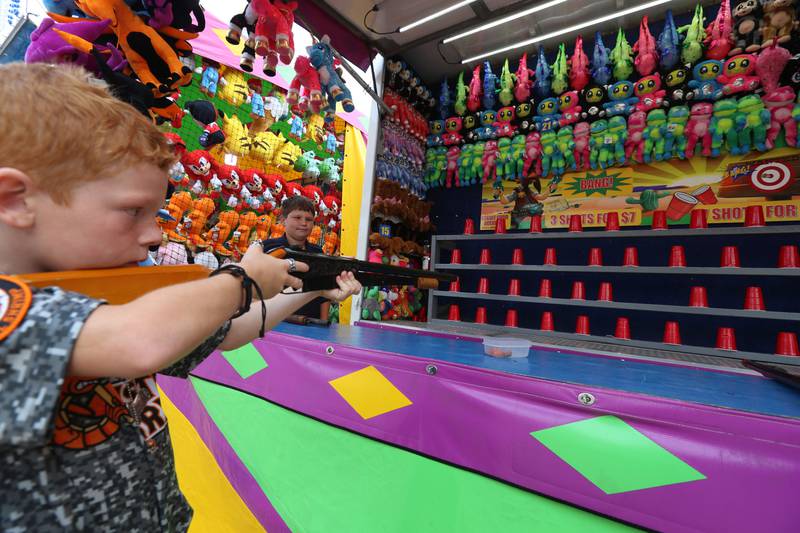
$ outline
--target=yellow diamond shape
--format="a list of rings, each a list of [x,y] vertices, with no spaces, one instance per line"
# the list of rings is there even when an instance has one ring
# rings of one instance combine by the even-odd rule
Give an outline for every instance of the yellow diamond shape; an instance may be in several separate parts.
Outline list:
[[[410,405],[413,403],[381,373],[378,369],[371,365],[362,369],[328,382],[362,418],[367,419]]]

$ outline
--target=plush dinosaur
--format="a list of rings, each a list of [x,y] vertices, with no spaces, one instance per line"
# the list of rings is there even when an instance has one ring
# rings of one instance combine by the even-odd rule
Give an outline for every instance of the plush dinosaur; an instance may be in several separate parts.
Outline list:
[[[591,70],[592,81],[600,85],[605,85],[611,80],[611,70],[609,67],[609,59],[610,51],[604,44],[601,33],[598,31],[595,35],[595,42]]]
[[[498,93],[498,98],[502,106],[509,106],[512,104],[514,97],[513,90],[514,92],[514,78],[510,71],[508,59],[506,59],[501,72],[500,81],[500,87]]]
[[[552,76],[551,89],[556,96],[560,95],[568,89],[568,71],[565,48],[565,44],[561,43],[555,60],[552,66]]]
[[[588,84],[590,79],[589,64],[588,58],[583,49],[583,40],[581,34],[576,38],[574,51],[569,61],[569,79],[570,87],[574,90],[580,91]]]
[[[459,74],[455,90],[454,110],[457,115],[462,116],[466,114],[467,110],[467,88],[464,83],[464,74],[462,70]]]
[[[705,54],[705,58],[720,60],[724,60],[734,45],[732,33],[732,15],[729,0],[722,0],[715,19],[706,30],[706,36],[704,43],[707,47]]]
[[[694,64],[703,57],[703,43],[706,38],[706,34],[704,26],[704,16],[702,7],[699,3],[695,9],[691,24],[678,28],[678,33],[685,33],[685,35],[681,49],[681,58],[684,63]]]
[[[614,48],[612,49],[610,58],[613,66],[612,70],[614,79],[618,81],[627,80],[632,73],[634,64],[632,56],[632,50],[621,27],[618,31],[616,42]]]
[[[451,97],[450,93],[450,89],[447,78],[444,77],[441,84],[439,100],[439,114],[442,120],[446,120],[450,115]]]
[[[670,72],[679,63],[680,59],[679,46],[680,48],[680,37],[676,28],[671,10],[667,10],[663,29],[658,38],[657,43],[657,47],[659,58],[659,64],[663,72]]]
[[[551,75],[550,67],[546,60],[543,47],[539,47],[537,64],[535,70],[535,74],[534,91],[538,99],[542,99],[546,98],[550,95],[551,87],[550,79]]]
[[[634,62],[636,69],[640,76],[648,76],[655,70],[658,64],[658,53],[655,45],[655,41],[649,29],[648,22],[648,17],[645,15],[640,22],[639,37],[637,41],[634,45],[633,50],[637,54]]]
[[[483,108],[486,110],[494,109],[496,105],[496,98],[498,82],[497,76],[492,72],[491,65],[487,60],[484,63],[483,93],[482,100]]]
[[[478,111],[481,107],[482,85],[480,75],[481,64],[477,64],[474,69],[472,77],[469,86],[468,92],[467,107],[470,112],[474,113]]]
[[[527,65],[527,53],[523,53],[519,61],[518,68],[515,75],[514,96],[519,103],[525,103],[530,99],[531,91],[534,81],[534,73]]]

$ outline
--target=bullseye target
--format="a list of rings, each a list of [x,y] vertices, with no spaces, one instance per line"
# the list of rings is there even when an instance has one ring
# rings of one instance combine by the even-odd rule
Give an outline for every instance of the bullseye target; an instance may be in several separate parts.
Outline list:
[[[792,178],[791,171],[785,164],[773,161],[768,163],[762,164],[754,168],[751,174],[750,179],[752,185],[755,189],[766,192],[775,192],[786,188],[790,185]]]

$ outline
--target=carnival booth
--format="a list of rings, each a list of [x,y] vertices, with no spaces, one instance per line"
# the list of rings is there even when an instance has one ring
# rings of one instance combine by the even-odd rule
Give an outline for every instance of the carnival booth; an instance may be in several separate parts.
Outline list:
[[[164,240],[155,255],[158,264],[215,266],[236,260],[253,241],[281,235],[280,208],[285,197],[304,194],[318,207],[314,239],[328,255],[362,260],[344,265],[363,274],[364,293],[334,311],[327,324],[282,324],[263,338],[233,352],[215,352],[185,380],[160,376],[153,385],[153,412],[169,419],[181,487],[195,510],[194,531],[625,531],[797,531],[800,518],[795,496],[800,478],[800,260],[798,234],[800,215],[800,20],[792,0],[515,1],[234,1],[223,10],[207,2],[121,2],[47,2],[50,12],[30,35],[25,60],[46,62],[67,57],[94,70],[162,128],[180,155],[160,222]],[[115,8],[127,9],[152,44],[143,55],[109,22]]]

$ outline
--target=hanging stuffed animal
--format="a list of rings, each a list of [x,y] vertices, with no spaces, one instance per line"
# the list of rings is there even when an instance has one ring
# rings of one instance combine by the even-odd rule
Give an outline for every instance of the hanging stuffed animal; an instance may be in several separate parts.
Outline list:
[[[439,103],[439,114],[442,120],[446,120],[449,115],[450,117],[450,109],[451,103],[450,90],[448,82],[446,76],[442,81],[440,90]]]
[[[649,29],[648,22],[648,17],[645,15],[640,22],[639,37],[637,41],[634,45],[633,50],[637,54],[634,62],[636,69],[640,76],[649,76],[657,67],[659,58],[654,39]]]
[[[496,104],[496,97],[498,81],[497,76],[493,74],[490,63],[485,60],[484,65],[483,94],[482,101],[483,109],[488,110],[494,109]]]
[[[443,145],[448,146],[459,145],[463,143],[463,139],[460,133],[462,126],[462,118],[455,116],[457,117],[449,117],[445,122],[445,132],[442,136]]]
[[[663,29],[658,38],[657,45],[657,49],[659,57],[659,63],[662,71],[667,72],[671,71],[680,61],[680,55],[679,51],[680,43],[680,38],[676,28],[671,10],[667,10]]]
[[[607,117],[622,115],[626,116],[632,113],[635,107],[639,102],[638,98],[634,96],[634,84],[629,81],[618,81],[611,86],[608,93],[608,102],[604,104],[604,109]]]
[[[559,108],[559,102],[557,98],[549,97],[541,101],[537,107],[537,113],[533,120],[538,130],[543,133],[557,129],[560,122],[561,116],[558,112]]]
[[[693,64],[700,60],[703,56],[703,43],[706,38],[704,23],[705,20],[702,7],[698,2],[691,23],[688,25],[678,28],[678,32],[686,34],[683,41],[681,53],[681,58],[684,63]]]
[[[534,91],[537,98],[542,99],[547,98],[550,94],[551,87],[550,80],[551,73],[549,64],[547,62],[544,53],[544,48],[540,46],[537,63],[535,70],[535,76]]]
[[[467,143],[475,143],[478,139],[476,129],[479,125],[479,119],[478,115],[472,114],[467,114],[462,119],[463,140]]]
[[[787,65],[793,58],[790,52],[773,41],[771,46],[761,51],[756,60],[756,74],[763,86],[767,95],[777,89],[780,84],[781,76]]]
[[[514,96],[519,104],[529,100],[531,95],[531,91],[534,81],[534,72],[528,68],[527,61],[527,54],[526,52],[520,57],[518,68],[515,75]]]
[[[608,120],[607,133],[605,143],[611,145],[612,153],[609,161],[611,164],[624,165],[626,160],[624,146],[627,139],[627,126],[625,118],[621,116],[615,116]]]
[[[570,91],[562,94],[559,98],[559,111],[561,114],[561,118],[559,124],[562,127],[572,124],[581,119],[582,115],[582,108],[580,105],[580,99],[578,91]]]
[[[556,96],[558,96],[568,89],[568,69],[565,48],[565,44],[561,43],[555,60],[552,66],[552,76],[551,89]]]
[[[517,131],[523,135],[535,129],[535,124],[532,118],[534,107],[530,102],[527,102],[516,105],[515,112]]]
[[[498,98],[502,106],[509,106],[512,104],[514,97],[513,90],[514,92],[514,83],[513,76],[510,71],[509,66],[508,59],[505,59],[500,78],[500,87],[498,93]]]
[[[600,85],[605,85],[611,80],[611,70],[609,67],[609,57],[610,51],[604,44],[601,33],[598,31],[595,35],[595,40],[591,70],[592,81]]]
[[[457,115],[464,116],[467,111],[467,90],[463,78],[464,74],[462,70],[459,74],[456,86],[455,93],[454,110]]]
[[[295,60],[294,67],[295,75],[292,80],[286,96],[286,101],[291,107],[299,104],[301,97],[301,88],[308,96],[308,105],[313,113],[320,113],[323,104],[323,100],[319,75],[308,57],[304,56],[298,56]]]
[[[660,75],[656,73],[642,78],[635,84],[634,93],[639,100],[635,107],[638,109],[647,112],[653,109],[664,106],[664,99],[666,95],[666,91],[661,88],[661,79]]]
[[[666,130],[666,112],[662,109],[653,109],[647,114],[646,127],[643,134],[643,138],[645,139],[643,157],[643,162],[650,163],[653,159],[659,161],[663,159],[664,154]]]
[[[733,46],[732,29],[732,18],[729,0],[722,0],[715,19],[706,30],[706,38],[704,41],[707,47],[705,57],[709,59],[724,60]]]
[[[525,162],[524,160],[526,149],[526,135],[516,135],[511,141],[511,158],[513,170],[513,179],[519,181],[523,179],[524,175],[524,166]]]
[[[759,0],[737,0],[732,12],[733,20],[733,30],[734,48],[728,53],[731,55],[737,55],[745,52],[750,53],[754,52],[760,49],[761,39],[761,33],[759,27],[763,14],[761,4]]]
[[[557,135],[554,129],[542,132],[540,140],[542,147],[541,166],[542,164],[541,173],[542,176],[547,176],[553,167],[554,162],[558,156],[557,153],[558,150],[557,145],[558,140]]]
[[[475,113],[481,108],[482,84],[480,77],[481,64],[477,64],[474,69],[472,77],[469,86],[469,95],[467,101],[467,107],[470,112]]]
[[[632,55],[633,51],[628,43],[625,35],[620,27],[617,36],[616,43],[611,52],[611,60],[613,67],[612,71],[615,80],[620,81],[628,79],[633,71],[634,63]]]
[[[569,80],[570,86],[573,90],[580,91],[589,83],[590,78],[588,58],[583,49],[583,41],[580,34],[576,39],[574,52],[569,61]]]
[[[81,66],[92,72],[100,74],[100,68],[90,51],[96,50],[103,54],[103,63],[107,65],[109,69],[115,72],[121,71],[127,66],[127,62],[121,52],[114,46],[95,43],[109,30],[110,20],[79,20],[78,22],[58,23],[49,18],[44,18],[37,29],[30,34],[30,42],[25,53],[25,63],[32,63],[38,62],[51,63],[61,62],[68,59],[70,63]]]
[[[264,58],[263,71],[268,76],[275,76],[278,60],[286,65],[290,64],[294,55],[294,44],[292,30],[294,22],[294,12],[299,4],[295,1],[277,0],[249,0],[250,6],[257,16],[255,27],[254,48],[256,55]]]
[[[498,138],[508,137],[510,138],[516,134],[516,130],[512,123],[515,117],[515,108],[511,106],[500,108],[497,113],[497,119],[494,125],[495,129],[495,133]]]
[[[693,98],[693,94],[688,88],[688,84],[690,73],[685,66],[681,65],[667,73],[664,79],[667,100],[671,106],[682,104]]]
[[[797,29],[795,0],[770,0],[763,3],[762,48],[768,47],[775,41],[778,43],[784,43],[790,40],[792,31]]]
[[[497,142],[496,140],[488,140],[485,144],[482,156],[482,163],[483,173],[481,182],[486,183],[491,177],[495,182],[497,179],[497,170],[496,165],[499,152]]]
[[[525,147],[523,173],[523,177],[529,177],[532,170],[537,176],[541,174],[541,157],[542,149],[540,139],[540,132],[534,131],[525,136]]]
[[[786,145],[793,147],[797,145],[797,124],[793,115],[795,107],[795,93],[789,86],[780,86],[768,93],[761,99],[770,113],[770,126],[767,132],[766,145],[769,150],[773,149],[775,145],[775,141],[782,128],[784,129]]]
[[[186,111],[190,114],[197,124],[203,127],[203,132],[199,138],[199,144],[205,148],[209,148],[216,145],[225,142],[225,135],[217,122],[218,112],[211,102],[204,100],[197,100],[195,101],[190,101],[185,104]]]
[[[318,72],[322,88],[325,92],[328,98],[328,105],[331,112],[330,117],[326,116],[326,121],[332,120],[334,102],[340,102],[345,112],[351,112],[355,109],[350,91],[339,76],[333,65],[334,61],[334,57],[329,38],[326,34],[321,40],[312,46],[307,48],[307,50],[311,63]]]

